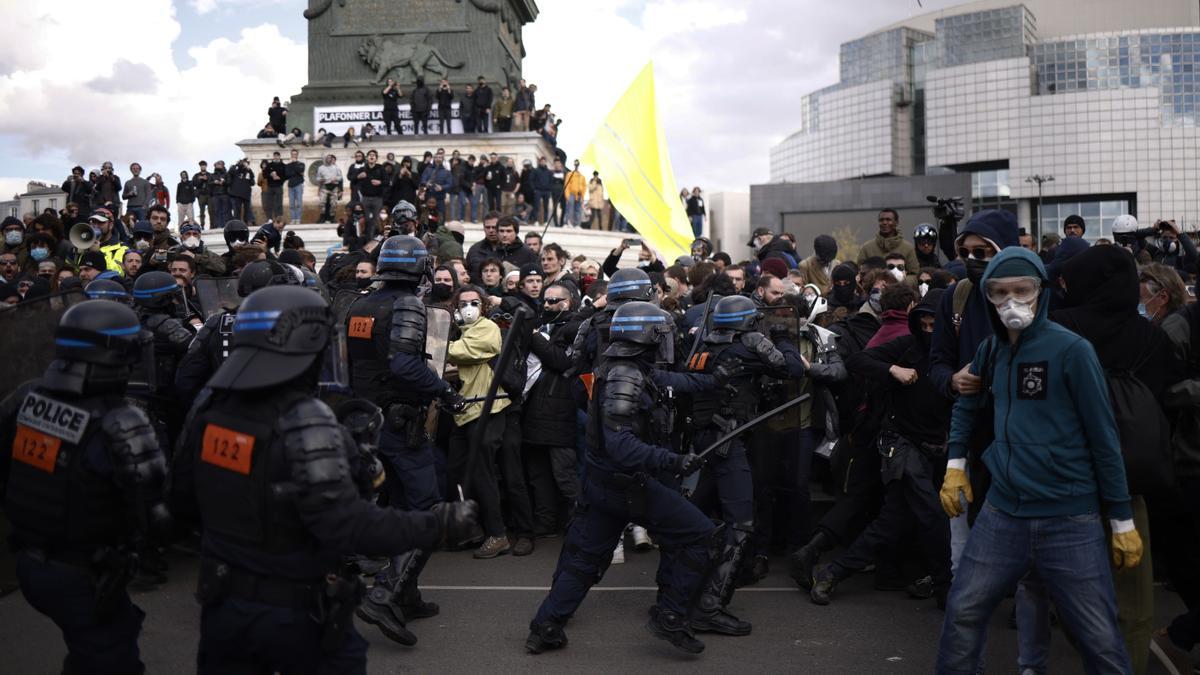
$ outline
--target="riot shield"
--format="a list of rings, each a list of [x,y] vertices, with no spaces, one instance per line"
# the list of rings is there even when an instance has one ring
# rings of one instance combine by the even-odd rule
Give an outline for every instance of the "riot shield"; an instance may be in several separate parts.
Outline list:
[[[350,380],[348,358],[347,334],[345,324],[335,324],[329,343],[322,357],[323,361],[320,376],[319,386],[326,390],[341,391],[349,392]]]
[[[433,307],[427,307],[426,338],[426,353],[427,363],[436,376],[442,377],[445,370],[451,323],[451,315],[449,311],[441,308]]]
[[[224,311],[236,309],[240,304],[242,298],[238,294],[237,288],[238,282],[237,277],[222,277],[218,278],[202,277],[194,281],[202,314],[205,320]]]
[[[82,287],[10,306],[0,306],[0,352],[6,355],[4,376],[0,378],[0,401],[30,379],[41,377],[55,356],[55,343],[54,334],[62,315],[69,306],[87,299]]]
[[[365,293],[356,289],[342,289],[337,292],[332,299],[331,306],[335,319],[336,325],[345,325],[350,306],[357,300],[365,295]]]
[[[788,337],[793,343],[797,343],[802,326],[801,319],[796,307],[790,304],[768,306],[760,308],[762,315],[758,330],[764,334],[770,336],[773,328],[786,328]]]

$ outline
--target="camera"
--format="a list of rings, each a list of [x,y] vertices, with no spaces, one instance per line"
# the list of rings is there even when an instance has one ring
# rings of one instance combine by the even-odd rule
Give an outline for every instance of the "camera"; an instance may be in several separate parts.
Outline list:
[[[956,224],[963,218],[964,214],[962,197],[954,197],[942,198],[931,195],[926,199],[934,204],[933,211],[934,217],[940,222],[950,222]]]

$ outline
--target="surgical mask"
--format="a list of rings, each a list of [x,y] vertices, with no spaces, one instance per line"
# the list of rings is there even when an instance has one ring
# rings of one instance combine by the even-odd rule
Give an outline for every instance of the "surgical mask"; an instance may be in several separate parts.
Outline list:
[[[38,248],[34,248],[30,250],[30,256],[36,261],[41,261],[46,259],[49,255],[49,248],[40,247]]]
[[[905,277],[905,271],[898,268],[894,268],[887,271],[897,282],[902,282]]]
[[[642,269],[649,267],[651,261],[647,260],[640,260],[636,263],[638,268],[644,268]]]
[[[1139,303],[1137,306],[1137,310],[1140,316],[1150,321],[1151,317],[1144,303]]]
[[[972,284],[977,285],[981,282],[984,273],[990,261],[984,260],[979,260],[972,258],[965,259],[965,265],[968,279]]]
[[[929,283],[922,283],[918,284],[919,293],[921,297],[925,297],[929,289]]]
[[[200,237],[185,237],[182,242],[183,246],[187,248],[192,249],[197,248],[200,244]]]
[[[460,323],[464,325],[476,323],[480,316],[480,307],[472,305],[470,305],[459,308],[458,313],[460,319]]]
[[[8,230],[4,234],[5,243],[12,246],[19,245],[23,240],[23,233],[19,230]]]
[[[877,289],[872,289],[868,298],[868,304],[875,313],[881,312],[881,290]]]
[[[149,249],[152,243],[148,240],[142,239],[136,239],[135,242],[135,248],[140,251]]]
[[[1010,298],[1003,304],[996,307],[1001,321],[1006,328],[1013,330],[1022,330],[1028,327],[1033,321],[1035,316],[1032,303],[1021,303],[1014,298]]]

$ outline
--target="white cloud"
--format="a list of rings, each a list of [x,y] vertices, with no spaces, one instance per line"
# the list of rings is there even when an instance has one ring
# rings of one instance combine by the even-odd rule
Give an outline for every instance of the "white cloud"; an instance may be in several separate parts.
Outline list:
[[[243,9],[248,5],[281,4],[288,2],[288,0],[188,0],[188,4],[197,14],[202,15],[207,14],[220,9],[236,11]]]
[[[18,58],[7,73],[0,74],[0,135],[14,139],[25,158],[63,160],[63,175],[76,162],[90,168],[110,159],[119,169],[136,160],[172,181],[179,168],[192,169],[199,158],[233,157],[238,151],[232,143],[250,136],[265,123],[265,112],[273,93],[288,96],[298,91],[305,81],[306,46],[283,36],[275,25],[263,24],[188,50],[194,65],[179,69],[173,60],[172,45],[182,32],[170,0],[68,0],[52,16],[71,16],[72,21],[58,21],[30,2],[10,7],[0,28],[0,45],[20,44],[35,53],[35,58]],[[129,16],[139,16],[137,38],[94,42],[94,35],[127,34]],[[59,49],[54,45],[93,45],[78,49]]]

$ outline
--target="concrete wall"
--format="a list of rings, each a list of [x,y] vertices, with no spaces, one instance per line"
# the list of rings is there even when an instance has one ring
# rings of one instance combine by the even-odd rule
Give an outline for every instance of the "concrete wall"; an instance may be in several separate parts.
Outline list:
[[[933,221],[931,206],[925,195],[960,196],[970,205],[971,174],[949,174],[811,183],[764,184],[751,186],[750,212],[752,225],[795,234],[801,254],[811,253],[811,242],[818,234],[829,233],[842,226],[850,226],[858,242],[864,242],[876,234],[878,209],[889,207],[900,211],[900,230],[908,237],[917,223]]]
[[[713,240],[716,250],[723,250],[734,256],[743,252],[744,245],[752,229],[750,222],[750,192],[721,192],[712,194],[708,198],[709,228],[708,236]]]

